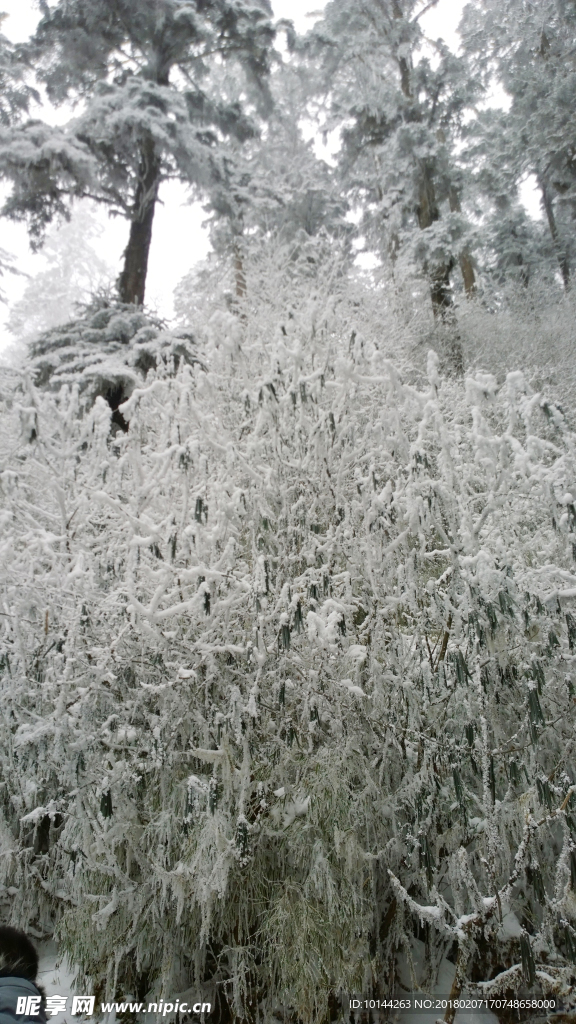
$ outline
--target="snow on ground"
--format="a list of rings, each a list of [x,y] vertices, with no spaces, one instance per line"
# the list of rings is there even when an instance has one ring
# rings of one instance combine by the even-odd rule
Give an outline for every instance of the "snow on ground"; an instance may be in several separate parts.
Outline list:
[[[59,958],[57,947],[53,940],[37,944],[40,954],[39,983],[45,988],[47,996],[58,995],[67,997],[67,1011],[48,1018],[55,1024],[78,1024],[82,1018],[71,1015],[72,997],[76,992],[74,984],[75,970],[67,965],[66,961]],[[433,1024],[444,1016],[444,1011],[436,1009],[420,1009],[401,1012],[397,1019],[400,1024]],[[446,998],[451,989],[455,968],[451,962],[444,960],[441,965],[437,983],[432,997]],[[488,1010],[481,1011],[460,1011],[456,1013],[455,1024],[498,1024],[498,1019]],[[415,964],[418,974],[423,960],[423,944],[415,941]],[[411,992],[411,998],[425,998],[425,992]],[[402,979],[405,985],[409,982],[407,977]],[[114,1024],[111,1020],[106,1024]]]
[[[413,991],[409,993],[414,1007],[414,999],[447,999],[450,993],[455,973],[455,965],[445,958],[440,965],[437,982],[432,993],[428,994],[421,991]],[[433,1024],[444,1017],[445,1010],[432,1007],[428,1009],[414,1009],[401,1011],[397,1019],[400,1024]],[[455,1024],[498,1024],[498,1018],[487,1009],[456,1012]],[[413,960],[417,978],[422,977],[424,961],[424,943],[414,939],[413,948]],[[398,966],[401,984],[408,991],[411,987],[409,970],[405,957],[400,957]],[[462,998],[466,998],[465,993]]]
[[[40,960],[38,978],[38,983],[44,987],[47,996],[59,995],[67,997],[67,1011],[49,1017],[49,1021],[59,1024],[77,1024],[82,1018],[71,1015],[72,998],[76,991],[74,984],[75,970],[67,965],[66,961],[59,956],[56,943],[52,940],[37,943]]]

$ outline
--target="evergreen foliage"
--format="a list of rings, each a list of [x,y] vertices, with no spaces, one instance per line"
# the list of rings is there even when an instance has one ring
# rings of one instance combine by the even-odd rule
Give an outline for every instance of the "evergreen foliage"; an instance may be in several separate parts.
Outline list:
[[[212,185],[205,208],[210,214],[210,234],[212,245],[222,264],[232,265],[234,269],[234,289],[236,301],[241,301],[247,293],[246,275],[258,260],[257,254],[265,249],[274,263],[278,245],[291,249],[291,262],[298,266],[297,278],[303,267],[302,252],[306,250],[311,268],[317,273],[321,262],[335,263],[339,255],[350,252],[352,225],[346,219],[348,203],[331,168],[315,155],[312,141],[304,141],[301,119],[309,98],[310,79],[304,68],[290,62],[276,69],[270,79],[273,113],[264,136],[256,137],[230,153],[222,163],[220,179]],[[311,255],[317,244],[319,253]]]
[[[48,330],[31,347],[28,369],[37,385],[58,391],[64,386],[73,387],[79,398],[79,409],[92,405],[96,397],[104,398],[112,411],[112,422],[125,431],[129,428],[119,408],[143,381],[150,370],[167,363],[173,370],[182,362],[192,365],[198,361],[192,334],[185,331],[170,331],[158,320],[129,304],[121,304],[101,296],[88,305],[83,316]]]
[[[398,260],[425,273],[429,281],[434,315],[445,319],[452,305],[451,273],[460,261],[467,294],[474,292],[475,274],[468,252],[469,226],[461,208],[461,174],[452,155],[463,117],[478,99],[479,84],[440,40],[434,47],[434,60],[424,53],[425,39],[419,21],[423,5],[417,0],[387,0],[383,3],[343,2],[327,3],[324,20],[315,27],[313,47],[323,59],[323,83],[330,111],[327,126],[341,129],[343,148],[341,166],[346,186],[363,213],[362,229],[375,251],[394,262]]]
[[[32,100],[38,99],[38,93],[24,81],[24,73],[25,69],[19,60],[14,47],[7,38],[0,34],[0,153],[2,145],[2,139],[6,131],[11,125],[15,124],[27,113]],[[9,272],[14,273],[13,257],[4,250],[0,250],[0,277]],[[0,25],[8,15],[0,14]],[[0,291],[0,301],[6,301],[4,293]]]
[[[569,287],[573,248],[572,240],[574,219],[575,175],[573,132],[573,117],[576,83],[574,56],[576,24],[574,5],[567,0],[545,0],[537,5],[511,0],[496,4],[488,0],[466,6],[462,26],[463,39],[470,66],[477,68],[488,84],[497,80],[511,98],[510,109],[499,120],[500,130],[499,145],[491,141],[489,162],[498,173],[501,187],[506,176],[517,185],[528,174],[533,175],[537,182],[557,264],[565,287]]]
[[[29,85],[25,80],[26,65],[22,62],[21,55],[4,35],[0,33],[0,127],[6,128],[22,119],[28,112],[31,101],[39,99],[38,92]],[[0,25],[6,18],[7,14],[0,14]]]
[[[53,103],[72,100],[83,105],[80,115],[64,132],[33,124],[14,131],[6,142],[2,171],[15,185],[4,211],[6,215],[27,220],[37,236],[57,214],[66,215],[69,196],[89,196],[130,221],[130,235],[118,287],[123,302],[143,303],[155,207],[162,180],[173,177],[204,187],[216,176],[224,138],[246,139],[256,131],[254,119],[243,107],[262,105],[272,37],[269,1],[205,3],[201,0],[101,0],[76,0],[42,5],[42,19],[26,52]],[[219,63],[232,61],[244,84],[244,105],[216,94],[210,85],[210,71]]]

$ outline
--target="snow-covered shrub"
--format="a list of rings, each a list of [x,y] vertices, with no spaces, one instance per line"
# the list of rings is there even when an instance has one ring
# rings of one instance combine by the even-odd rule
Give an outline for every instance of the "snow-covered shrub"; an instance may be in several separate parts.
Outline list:
[[[178,321],[219,348],[238,349],[240,342],[258,345],[274,336],[278,341],[295,336],[303,343],[321,331],[334,337],[340,345],[377,347],[380,352],[391,357],[406,378],[422,380],[434,325],[427,298],[414,297],[414,282],[405,288],[380,271],[373,274],[351,265],[350,259],[324,236],[283,241],[274,236],[263,240],[257,236],[245,244],[242,264],[242,294],[238,296],[237,281],[238,266],[233,259],[209,258],[192,269],[181,281],[175,291],[175,305]]]
[[[97,396],[103,397],[114,413],[113,420],[116,426],[126,427],[117,409],[143,381],[150,369],[156,369],[161,364],[172,373],[182,360],[192,366],[198,359],[192,334],[184,330],[175,332],[167,330],[163,323],[137,307],[110,300],[104,296],[93,299],[81,317],[46,330],[31,346],[30,372],[36,385],[56,390],[65,385],[74,385],[80,396],[80,407],[92,406]]]
[[[576,426],[576,307],[573,293],[560,294],[558,290],[536,282],[528,289],[509,289],[490,310],[486,304],[475,301],[461,305],[459,314],[466,364],[477,369],[490,369],[502,382],[509,371],[522,367],[525,377],[535,390],[544,390],[560,404],[571,427]]]
[[[465,978],[492,992],[527,988],[567,994],[576,977],[575,713],[576,473],[574,438],[559,411],[512,373],[501,388],[485,373],[461,383],[442,383],[432,353],[424,386],[407,385],[371,339],[339,335],[331,312],[316,309],[306,335],[296,317],[276,333],[261,337],[235,315],[221,313],[205,331],[203,365],[158,361],[120,409],[130,429],[110,438],[110,408],[100,395],[84,411],[73,376],[55,392],[28,384],[3,398],[1,579],[0,870],[14,921],[56,934],[97,995],[203,993],[217,1005],[220,1018],[269,1019],[273,1013],[308,1022],[326,1018],[350,992],[390,994],[399,960],[410,963],[415,936],[425,940],[426,957],[417,982],[430,987],[443,957],[457,961],[454,995]],[[91,352],[92,334],[70,328],[83,352]]]

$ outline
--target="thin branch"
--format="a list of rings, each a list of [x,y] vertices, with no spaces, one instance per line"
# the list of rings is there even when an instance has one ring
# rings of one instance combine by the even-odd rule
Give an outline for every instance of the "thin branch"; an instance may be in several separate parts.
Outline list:
[[[429,10],[437,6],[439,0],[430,0],[420,12],[417,13],[410,23],[414,24]]]
[[[448,617],[446,629],[443,636],[442,644],[435,667],[436,671],[438,669],[440,662],[444,661],[446,653],[453,619],[452,616],[452,612],[450,612]]]

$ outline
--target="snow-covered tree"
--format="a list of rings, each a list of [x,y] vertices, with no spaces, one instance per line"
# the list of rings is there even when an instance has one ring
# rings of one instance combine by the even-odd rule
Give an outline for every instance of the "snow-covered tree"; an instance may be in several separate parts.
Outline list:
[[[26,67],[15,47],[5,36],[0,34],[0,126],[6,127],[21,119],[28,112],[31,100],[38,100],[38,94],[25,80]],[[0,13],[0,25],[9,15]]]
[[[258,262],[263,246],[273,252],[278,243],[290,251],[292,261],[297,267],[296,277],[301,274],[306,264],[302,257],[303,248],[307,249],[307,278],[312,277],[325,257],[333,266],[345,250],[351,234],[351,224],[346,221],[347,203],[334,170],[316,156],[312,140],[304,141],[301,118],[309,100],[310,82],[306,67],[288,60],[274,68],[269,81],[274,110],[263,134],[232,150],[221,164],[219,178],[211,187],[206,209],[210,216],[210,234],[214,252],[225,264],[233,268],[233,291],[237,305],[246,294],[247,263],[255,256]],[[312,256],[316,244],[319,252]]]
[[[4,130],[17,123],[28,111],[31,101],[38,98],[38,94],[25,81],[25,68],[18,58],[15,48],[6,37],[0,34],[0,141]],[[13,256],[0,249],[0,278],[7,272],[14,272]],[[0,14],[0,25],[8,15]],[[5,301],[5,296],[0,291],[0,301]]]
[[[50,371],[51,391],[24,379],[16,390],[3,389],[1,592],[0,865],[13,920],[45,931],[55,927],[84,981],[101,997],[202,993],[216,1005],[215,1019],[319,1021],[342,1014],[350,991],[385,997],[396,982],[433,988],[440,965],[452,967],[454,997],[474,982],[485,995],[526,991],[573,999],[576,965],[576,830],[574,754],[576,483],[575,439],[559,410],[514,372],[500,389],[489,374],[443,383],[431,353],[426,377],[408,369],[401,376],[386,355],[387,327],[351,333],[335,288],[327,282],[276,324],[266,303],[246,305],[246,319],[222,311],[196,328],[196,359],[178,359],[177,339],[107,309],[60,333],[62,354],[81,353],[82,376],[66,358]],[[110,434],[111,411],[96,383],[90,352],[102,360],[102,336],[113,338],[110,358],[132,368],[132,392],[118,411],[129,429]],[[155,357],[144,380],[141,345]]]
[[[84,315],[67,323],[57,325],[35,340],[30,347],[31,359],[29,368],[36,384],[58,391],[63,387],[76,387],[84,403],[92,404],[97,397],[104,399],[112,413],[112,430],[127,430],[128,426],[119,408],[142,383],[149,371],[167,363],[176,367],[182,362],[192,365],[198,360],[193,338],[189,331],[168,332],[163,323],[129,304],[121,304],[105,293],[95,296],[85,308]]]
[[[71,319],[79,304],[88,303],[94,294],[111,287],[113,276],[112,268],[99,256],[92,243],[102,234],[103,227],[96,219],[94,212],[79,206],[74,212],[71,221],[51,230],[47,235],[42,251],[46,264],[45,268],[30,279],[21,298],[11,306],[7,327],[19,341],[30,342],[49,329]]]
[[[15,181],[14,193],[4,212],[27,219],[37,228],[65,209],[68,194],[89,196],[130,221],[130,232],[119,287],[121,301],[142,304],[155,208],[162,180],[175,177],[197,186],[207,185],[216,174],[225,138],[245,139],[254,133],[256,108],[264,99],[272,32],[269,1],[204,3],[199,0],[101,0],[70,0],[42,6],[42,19],[26,52],[53,103],[72,101],[83,105],[80,113],[63,134],[69,145],[69,162],[46,159],[43,132],[34,149],[33,131],[25,126],[22,145],[30,144],[24,153],[19,145],[20,134],[10,140],[4,174]],[[228,103],[210,87],[210,69],[224,62],[232,63],[244,82],[243,103]],[[76,167],[80,153],[88,160],[87,173]]]
[[[558,268],[556,254],[548,230],[541,221],[535,220],[529,215],[521,201],[520,189],[521,179],[518,173],[515,150],[516,143],[509,129],[508,111],[489,108],[478,112],[473,121],[466,126],[460,158],[468,167],[468,178],[475,216],[474,255],[480,280],[480,289],[487,300],[492,302],[510,284],[528,287],[537,281],[546,281],[554,294],[554,278]]]
[[[341,129],[342,147],[341,164],[346,186],[364,213],[360,227],[371,249],[386,259],[402,262],[428,277],[434,315],[445,319],[452,305],[451,273],[460,262],[466,293],[473,294],[476,279],[469,251],[469,227],[462,213],[462,180],[454,156],[454,146],[464,114],[473,106],[478,94],[476,80],[440,40],[434,46],[433,58],[428,52],[419,19],[426,6],[419,0],[387,0],[381,3],[336,1],[327,4],[324,19],[314,27],[312,49],[323,58],[322,86],[328,107],[327,128]]]
[[[491,0],[482,0],[466,6],[461,28],[465,52],[475,73],[481,73],[488,84],[497,81],[510,97],[510,107],[503,118],[504,134],[498,146],[492,146],[488,158],[493,157],[493,167],[502,177],[511,175],[518,185],[529,174],[536,178],[541,195],[541,201],[555,251],[556,260],[565,288],[569,286],[573,247],[571,240],[574,228],[576,173],[573,122],[576,88],[574,49],[576,38],[576,17],[571,0],[544,0],[536,5],[515,0],[496,3]]]

